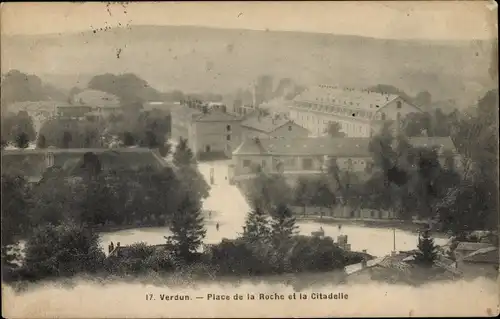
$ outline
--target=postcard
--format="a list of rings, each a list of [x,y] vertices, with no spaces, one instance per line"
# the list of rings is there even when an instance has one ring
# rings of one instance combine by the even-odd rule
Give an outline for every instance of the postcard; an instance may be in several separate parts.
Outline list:
[[[499,294],[498,69],[497,2],[490,1],[373,1],[151,2],[118,2],[2,3],[1,12],[2,313],[4,318],[204,318],[498,316],[500,309]]]

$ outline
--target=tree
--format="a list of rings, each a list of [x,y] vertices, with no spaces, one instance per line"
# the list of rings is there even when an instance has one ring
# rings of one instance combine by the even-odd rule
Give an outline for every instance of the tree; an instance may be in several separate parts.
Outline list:
[[[342,132],[342,128],[340,124],[337,122],[330,122],[325,132],[326,133],[331,137],[344,137],[346,136],[344,132]]]
[[[165,238],[171,243],[178,257],[182,258],[185,261],[191,261],[193,256],[202,243],[206,233],[204,226],[204,222],[199,203],[191,198],[189,193],[185,193],[179,206],[172,216],[170,228],[173,235]]]
[[[89,229],[69,223],[56,226],[49,224],[43,225],[35,229],[33,233],[28,239],[26,243],[24,269],[26,274],[33,279],[40,279],[50,277],[70,276],[85,272],[94,273],[100,269],[104,260],[104,254],[99,245],[99,238],[98,234],[93,232]]]
[[[16,136],[16,142],[15,140],[16,147],[24,149],[28,147],[29,147],[29,139],[27,134],[23,132],[20,133],[20,134]]]
[[[251,242],[258,240],[264,240],[269,239],[270,234],[270,230],[267,219],[267,215],[257,204],[247,215],[244,228],[243,238]]]
[[[69,148],[72,140],[72,136],[70,132],[66,131],[63,132],[62,143],[62,147],[65,148]]]
[[[47,84],[43,83],[41,79],[37,76],[23,73],[18,70],[10,70],[4,76],[2,73],[2,92],[1,97],[2,112],[4,107],[16,102],[32,101],[65,100],[65,94],[57,89]]]
[[[415,262],[421,265],[430,267],[432,266],[437,257],[437,247],[434,243],[434,239],[430,236],[428,228],[422,232],[422,233],[419,237],[418,247],[418,251],[415,255]]]
[[[417,106],[426,107],[430,106],[430,105],[432,101],[432,95],[427,91],[420,91],[416,96],[414,100],[414,102]]]
[[[309,180],[303,177],[299,177],[294,189],[293,196],[295,204],[298,205],[303,206],[303,212],[305,216],[305,214],[307,206],[310,205],[312,201],[312,197],[310,184]]]
[[[271,215],[272,218],[271,223],[271,235],[274,242],[286,241],[296,234],[297,227],[295,218],[292,212],[286,204],[278,204],[272,212]]]
[[[15,176],[2,174],[1,181],[2,208],[1,237],[1,250],[2,265],[12,266],[11,262],[15,260],[20,256],[16,253],[19,237],[26,232],[28,225],[29,218],[27,212],[29,204],[29,200],[27,184],[24,178],[20,176]]]
[[[402,122],[403,132],[406,136],[411,137],[421,136],[426,133],[428,135],[432,136],[433,130],[431,115],[427,112],[423,113],[417,112],[419,113],[410,113],[404,117]]]
[[[158,147],[159,145],[156,136],[153,131],[149,130],[147,132],[146,130],[145,141],[145,142],[148,148],[152,148],[153,149]]]
[[[39,135],[38,139],[37,140],[37,148],[43,149],[47,147],[46,143],[46,139],[44,135]]]
[[[171,149],[171,144],[167,142],[166,142],[158,148],[158,150],[161,156],[164,157],[165,157],[170,153]]]
[[[192,164],[195,162],[193,153],[192,152],[188,145],[188,140],[186,139],[180,138],[175,150],[173,157],[173,162],[175,166],[179,167]]]
[[[98,90],[112,94],[118,97],[122,106],[130,105],[134,103],[139,103],[141,104],[146,101],[157,101],[161,99],[161,94],[155,89],[150,86],[148,82],[131,73],[116,75],[108,73],[106,74],[96,75],[89,81],[88,88],[91,89]]]
[[[127,131],[123,133],[123,142],[125,146],[133,146],[135,144],[135,140],[134,137],[131,132]]]

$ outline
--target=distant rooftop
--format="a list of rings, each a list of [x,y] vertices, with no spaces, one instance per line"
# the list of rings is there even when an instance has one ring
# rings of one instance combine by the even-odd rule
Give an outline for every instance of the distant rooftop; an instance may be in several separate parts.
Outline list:
[[[49,149],[19,150],[3,150],[1,154],[2,163],[2,171],[14,174],[18,174],[30,178],[41,178],[44,173],[47,169],[47,155],[51,154],[53,157],[53,167],[58,167],[69,174],[72,174],[83,162],[83,156],[87,153],[94,153],[98,158],[103,170],[126,169],[137,169],[149,167],[160,169],[168,164],[152,150],[145,148],[122,148],[110,149],[106,148],[96,149],[89,148],[75,149],[69,149],[47,148]]]
[[[341,88],[327,85],[320,85],[309,88],[294,98],[294,102],[308,102],[325,106],[336,106],[359,110],[375,110],[384,106],[400,96],[396,95],[390,94],[383,94],[366,90],[345,88]]]
[[[289,123],[292,123],[292,121],[284,118],[278,118],[274,119],[270,116],[252,116],[254,117],[249,117],[241,123],[242,126],[263,132],[270,133],[283,126]]]
[[[69,106],[71,105],[67,102],[59,101],[27,101],[23,102],[17,102],[10,104],[6,107],[7,112],[17,113],[20,111],[34,112],[39,111],[56,111],[56,107]]]
[[[326,156],[324,155],[343,157],[371,157],[369,149],[370,138],[358,137],[335,138],[331,137],[302,137],[304,138],[282,139],[246,139],[233,153],[233,155],[248,155],[265,154],[269,155],[312,156]],[[442,147],[446,150],[454,151],[454,146],[449,137],[437,138],[418,137],[409,139],[410,144],[417,146],[434,147],[432,146]]]
[[[218,110],[212,110],[205,114],[202,113],[201,115],[195,117],[194,120],[197,122],[217,122],[236,121],[240,121],[241,117],[237,116]]]
[[[73,97],[74,104],[79,105],[86,105],[94,107],[104,107],[102,108],[110,107],[114,108],[120,106],[120,101],[118,97],[112,94],[106,92],[95,90],[89,90],[84,91],[77,94]]]
[[[469,262],[482,263],[494,263],[498,264],[499,262],[499,249],[496,247],[491,246],[491,247],[482,248],[475,251],[468,255],[463,258],[463,261]]]
[[[493,247],[492,246],[492,245],[488,243],[468,242],[459,242],[456,248],[456,250],[476,251],[480,249]]]

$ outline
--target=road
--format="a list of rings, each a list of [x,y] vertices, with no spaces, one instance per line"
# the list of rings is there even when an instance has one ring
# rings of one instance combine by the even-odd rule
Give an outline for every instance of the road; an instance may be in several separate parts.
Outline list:
[[[227,178],[227,161],[199,163],[199,168],[206,180],[210,181],[210,168],[214,169],[215,184],[211,186],[209,197],[203,202],[203,209],[215,211],[210,218],[206,216],[206,227],[207,231],[205,243],[217,243],[223,238],[235,238],[241,233],[249,206],[237,187],[229,184]],[[323,224],[311,221],[298,221],[299,232],[306,235],[323,227],[326,236],[330,236],[336,240],[337,236],[341,234],[347,235],[352,250],[360,251],[366,249],[368,253],[377,256],[389,254],[393,249],[393,229],[364,227],[359,225],[344,225],[340,231],[336,224]],[[115,244],[118,240],[123,246],[142,241],[152,244],[160,244],[165,242],[163,236],[170,234],[168,227],[158,227],[126,230],[102,234],[102,245],[106,246],[112,240]],[[396,250],[403,250],[415,249],[418,241],[416,234],[396,229]],[[448,240],[435,238],[436,244],[443,245]],[[215,226],[217,222],[221,225],[218,231]]]

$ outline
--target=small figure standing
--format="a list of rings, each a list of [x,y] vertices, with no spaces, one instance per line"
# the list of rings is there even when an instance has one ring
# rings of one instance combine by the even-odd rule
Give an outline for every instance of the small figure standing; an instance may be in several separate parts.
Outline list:
[[[342,224],[339,224],[338,227],[339,232],[342,228]]]
[[[109,250],[110,254],[114,249],[114,245],[112,241],[109,246],[109,247],[110,252]]]
[[[219,224],[217,221],[216,226],[216,230],[219,231]]]

